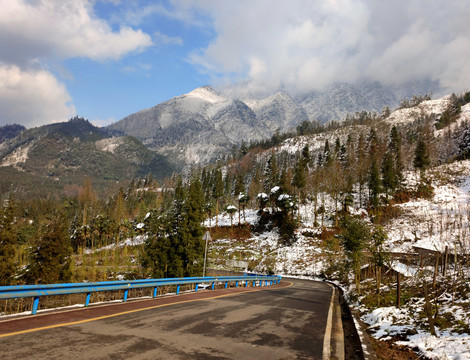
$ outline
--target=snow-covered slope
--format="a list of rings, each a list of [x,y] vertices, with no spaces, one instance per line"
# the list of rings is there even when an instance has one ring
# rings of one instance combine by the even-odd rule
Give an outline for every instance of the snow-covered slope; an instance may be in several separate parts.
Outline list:
[[[447,96],[439,99],[431,100],[424,101],[418,105],[410,108],[405,108],[394,111],[388,118],[387,121],[392,125],[396,125],[410,123],[415,121],[421,118],[425,118],[431,116],[432,114],[439,115],[443,113],[446,109],[449,104],[449,100]]]
[[[434,191],[433,199],[415,199],[400,205],[396,205],[401,211],[401,215],[386,226],[389,239],[387,244],[390,251],[404,253],[411,252],[414,247],[442,252],[448,247],[449,251],[461,253],[470,250],[470,202],[470,159],[440,166],[429,171],[429,175],[432,180]],[[416,184],[418,174],[408,173],[408,186]]]
[[[229,99],[217,93],[211,88],[207,86],[194,90],[190,93],[173,98],[152,108],[135,113],[108,127],[109,130],[119,133],[135,136],[151,149],[167,156],[176,163],[180,165],[190,163],[206,163],[230,149],[234,144],[238,144],[242,141],[258,140],[265,136],[264,127],[259,126],[252,110],[241,101]]]
[[[279,92],[261,100],[249,99],[245,99],[244,101],[253,111],[256,115],[258,122],[263,125],[268,129],[286,129],[293,128],[304,121],[308,121],[309,117],[301,105],[297,104],[292,97],[283,92]]]

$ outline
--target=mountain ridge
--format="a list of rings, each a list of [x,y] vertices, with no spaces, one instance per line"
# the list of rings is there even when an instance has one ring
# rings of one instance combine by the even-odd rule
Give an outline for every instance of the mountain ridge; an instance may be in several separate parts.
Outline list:
[[[186,94],[177,96],[154,106],[129,115],[105,128],[114,134],[134,136],[150,149],[168,158],[177,169],[187,168],[189,162],[205,165],[216,159],[235,145],[239,145],[243,142],[257,141],[271,137],[277,131],[292,131],[300,124],[307,121],[323,124],[332,120],[342,121],[346,115],[360,111],[370,111],[381,112],[384,107],[398,107],[403,95],[412,96],[414,91],[428,93],[438,88],[438,83],[428,83],[409,85],[410,90],[407,94],[406,87],[388,87],[376,82],[355,85],[343,83],[334,84],[323,92],[315,92],[308,94],[293,96],[282,90],[269,94],[243,96],[243,93],[229,90],[218,91],[208,85],[197,88]]]

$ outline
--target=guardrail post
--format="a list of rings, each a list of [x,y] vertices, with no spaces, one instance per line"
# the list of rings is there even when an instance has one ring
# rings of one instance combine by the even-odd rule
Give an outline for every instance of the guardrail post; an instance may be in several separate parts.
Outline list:
[[[226,281],[225,284],[224,288],[226,289],[228,286],[228,281]]]
[[[266,279],[265,281],[265,286],[267,286],[268,285],[268,281]]]
[[[253,281],[253,287],[256,287],[256,281]]]
[[[235,284],[236,289],[238,286],[238,282],[239,284],[238,279]]]
[[[260,288],[262,286],[262,282],[264,281],[260,280],[259,283]]]
[[[124,291],[124,295],[123,302],[126,302],[128,297],[128,294],[129,290],[127,289],[125,290]]]
[[[271,279],[270,284],[271,287],[273,285],[273,281]]]
[[[34,315],[36,314],[38,309],[39,303],[39,296],[35,296],[37,297],[34,297],[32,309],[31,314]]]
[[[180,291],[180,285],[177,285],[176,294],[178,295]]]
[[[245,287],[248,287],[248,283],[249,283],[246,279],[245,283]]]
[[[153,298],[157,297],[158,290],[158,286],[155,286],[153,290],[152,298],[153,296]]]
[[[92,293],[88,293],[86,294],[85,307],[88,307],[90,302],[91,294]]]
[[[215,288],[215,282],[212,282],[211,289],[214,290]]]
[[[195,292],[199,291],[198,290],[198,285],[196,282],[195,287]]]

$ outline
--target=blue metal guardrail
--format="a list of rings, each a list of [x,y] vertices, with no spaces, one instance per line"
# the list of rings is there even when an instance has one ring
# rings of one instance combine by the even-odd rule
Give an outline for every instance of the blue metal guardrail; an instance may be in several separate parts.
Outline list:
[[[216,283],[224,283],[224,287],[227,288],[229,283],[235,283],[236,288],[242,282],[247,288],[251,282],[254,288],[258,282],[259,286],[278,284],[282,278],[280,276],[254,275],[249,276],[236,276],[202,277],[172,278],[119,281],[115,281],[84,283],[74,283],[35,285],[0,286],[0,300],[32,297],[34,299],[31,314],[35,315],[38,309],[40,297],[45,296],[64,295],[82,293],[86,294],[85,306],[89,305],[91,294],[96,292],[124,290],[123,302],[127,301],[128,295],[130,289],[153,288],[152,297],[157,297],[158,286],[164,286],[177,285],[176,294],[179,294],[181,285],[191,284],[195,284],[195,291],[198,291],[199,284],[206,283],[210,283],[211,289],[214,289]]]

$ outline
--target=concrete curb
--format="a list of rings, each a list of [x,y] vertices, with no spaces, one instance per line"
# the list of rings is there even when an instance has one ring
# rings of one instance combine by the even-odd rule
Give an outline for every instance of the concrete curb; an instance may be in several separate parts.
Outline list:
[[[345,355],[344,333],[342,332],[341,307],[345,310],[349,313],[353,321],[354,325],[361,347],[362,352],[362,356],[364,360],[378,360],[368,334],[365,324],[360,321],[360,317],[358,313],[350,308],[343,296],[341,288],[335,284],[328,281],[324,281],[337,290],[337,304],[340,318],[339,320],[341,323],[341,330],[343,337],[343,341],[341,345],[338,343],[335,344],[337,349],[342,345],[342,354],[340,350],[335,353],[333,353],[331,359],[344,359]],[[342,341],[339,338],[338,341]]]
[[[367,335],[367,330],[366,326],[360,319],[359,314],[355,311],[350,309],[352,317],[354,321],[355,327],[360,339],[364,360],[376,360],[378,359],[376,355],[368,334]]]
[[[322,360],[329,360],[331,357],[331,343],[332,321],[334,308],[335,292],[335,287],[328,283],[332,288],[332,294],[328,313],[324,339],[323,346],[323,351]]]
[[[332,359],[341,360],[345,360],[345,352],[344,333],[342,319],[342,312],[339,297],[340,295],[338,290],[335,295],[334,310],[333,320],[332,341],[333,345],[332,346]]]

